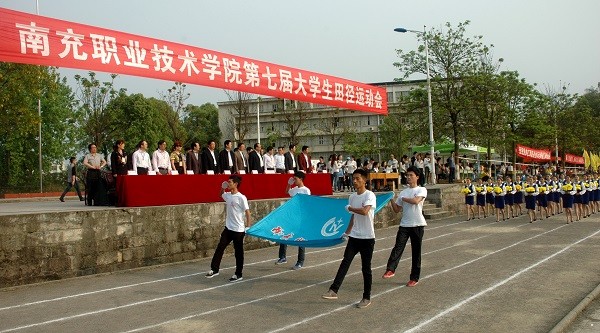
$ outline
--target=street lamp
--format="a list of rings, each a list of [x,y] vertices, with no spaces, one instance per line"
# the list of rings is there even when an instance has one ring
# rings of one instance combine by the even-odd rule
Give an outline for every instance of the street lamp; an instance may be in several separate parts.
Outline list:
[[[428,42],[426,36],[426,26],[424,26],[423,32],[419,31],[402,28],[395,28],[393,31],[403,33],[410,32],[418,35],[422,35],[425,43],[426,63],[427,81],[428,103],[429,130],[430,148],[430,166],[431,184],[436,185],[435,162],[435,155],[433,130],[432,107],[431,93],[430,70],[429,63]]]
[[[43,193],[43,174],[42,151],[42,129],[41,106],[41,100],[42,99],[38,98],[38,115],[39,119],[38,130],[38,160],[39,164],[40,182],[40,193]],[[36,0],[36,15],[39,15],[39,0]]]
[[[257,100],[257,143],[260,143],[260,139],[261,135],[260,130],[260,107],[261,97],[258,97]]]

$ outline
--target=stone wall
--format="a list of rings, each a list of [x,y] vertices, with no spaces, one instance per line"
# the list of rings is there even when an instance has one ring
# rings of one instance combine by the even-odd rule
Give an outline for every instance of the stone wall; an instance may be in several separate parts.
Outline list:
[[[445,184],[443,185],[439,185],[432,189],[428,189],[428,193],[427,202],[436,204],[438,208],[439,207],[446,211],[452,212],[454,215],[458,215],[465,214],[465,200],[464,195],[459,192],[463,186],[462,184]]]
[[[218,242],[220,234],[224,227],[225,207],[223,203],[118,209],[112,208],[101,211],[86,211],[0,216],[0,288],[11,286],[92,274],[109,272],[145,266],[175,262],[211,256]],[[253,220],[257,221],[282,204],[286,200],[257,200],[249,202]],[[399,223],[399,216],[393,213],[388,204],[376,217],[376,228],[382,228]],[[252,237],[246,237],[245,246],[247,250],[271,246],[269,242]],[[227,250],[233,252],[231,245]]]

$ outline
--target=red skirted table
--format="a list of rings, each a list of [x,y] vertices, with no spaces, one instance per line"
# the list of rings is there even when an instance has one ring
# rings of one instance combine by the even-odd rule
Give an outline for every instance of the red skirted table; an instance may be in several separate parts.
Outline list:
[[[220,174],[216,175],[127,175],[117,176],[117,194],[118,200],[117,205],[121,207],[136,207],[218,202],[222,201],[220,195],[221,183],[229,178],[229,175]],[[238,190],[250,200],[262,199],[287,198],[285,191],[288,179],[294,175],[288,174],[247,174],[239,176],[243,179]],[[315,174],[307,174],[304,182],[313,195],[331,195],[333,190],[329,173],[317,173]]]

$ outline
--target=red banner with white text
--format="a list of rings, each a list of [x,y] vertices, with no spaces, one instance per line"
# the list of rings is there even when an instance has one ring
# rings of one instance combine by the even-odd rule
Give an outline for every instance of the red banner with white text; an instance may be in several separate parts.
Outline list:
[[[536,149],[517,144],[515,150],[516,155],[525,159],[535,161],[551,161],[551,151],[549,150]]]
[[[570,154],[565,154],[565,162],[571,164],[576,164],[583,165],[585,164],[585,160],[583,156],[579,156]]]
[[[387,96],[385,88],[378,87],[336,77],[251,59],[172,42],[86,25],[0,8],[0,61],[71,68],[138,76],[246,92],[250,93],[382,114],[387,114]]]

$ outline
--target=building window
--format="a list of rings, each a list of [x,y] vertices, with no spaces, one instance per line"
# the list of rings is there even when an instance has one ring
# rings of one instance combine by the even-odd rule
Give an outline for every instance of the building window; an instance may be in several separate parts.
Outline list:
[[[388,102],[393,102],[393,92],[387,92],[387,98]]]
[[[272,104],[272,111],[275,112],[278,110],[278,104]]]
[[[323,136],[319,136],[318,139],[318,144],[320,145],[324,145],[324,138]]]

